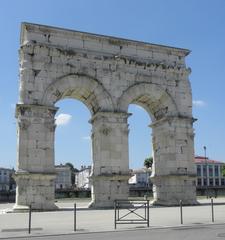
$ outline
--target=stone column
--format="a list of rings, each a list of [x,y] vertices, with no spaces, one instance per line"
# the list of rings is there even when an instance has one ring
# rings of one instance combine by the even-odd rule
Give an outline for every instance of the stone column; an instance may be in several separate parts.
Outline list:
[[[130,179],[128,153],[128,128],[127,119],[129,115],[125,113],[101,112],[96,113],[90,121],[93,125],[92,132],[92,140],[93,162],[93,167],[91,176],[92,186],[92,201],[89,207],[100,208],[104,208],[113,207],[114,201],[116,199],[127,199],[129,194],[128,178]]]
[[[218,169],[219,173],[218,177],[219,179],[219,186],[221,186],[221,165],[218,165]]]
[[[172,117],[168,117],[155,122],[151,125],[153,137],[153,151],[154,157],[153,170],[151,178],[153,185],[153,195],[154,197],[153,204],[158,205],[178,205],[180,200],[182,200],[184,204],[188,204],[190,205],[197,204],[196,197],[196,188],[195,184],[196,176],[196,170],[194,162],[194,147],[193,140],[194,136],[193,129],[193,118]]]
[[[204,186],[204,178],[203,169],[203,165],[200,165],[201,169],[201,186]]]
[[[54,180],[56,176],[54,165],[54,137],[55,127],[54,118],[57,108],[37,105],[33,105],[17,104],[16,115],[18,123],[17,131],[18,137],[17,136],[18,142],[17,170],[15,174],[15,179],[17,184],[16,195],[16,204],[13,209],[17,211],[25,209],[31,204],[33,209],[46,210],[55,209],[54,198],[55,183]]]
[[[215,166],[216,165],[212,164],[213,176],[212,175],[213,181],[213,186],[215,186]]]

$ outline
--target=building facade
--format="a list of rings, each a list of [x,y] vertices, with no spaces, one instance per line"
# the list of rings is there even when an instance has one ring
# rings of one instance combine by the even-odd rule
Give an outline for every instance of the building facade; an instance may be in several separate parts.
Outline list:
[[[70,189],[72,187],[71,176],[71,170],[69,166],[64,165],[60,164],[62,165],[56,165],[55,168],[56,172],[55,187],[56,190],[61,189]]]
[[[0,191],[5,191],[14,190],[15,188],[15,182],[12,177],[13,173],[15,172],[14,169],[2,168],[0,168]]]
[[[141,188],[152,187],[152,185],[150,181],[150,177],[152,172],[151,169],[143,168],[139,169],[132,170],[132,172],[133,176],[128,181],[130,186],[137,188]]]
[[[214,188],[221,188],[221,187],[225,188],[225,178],[222,174],[222,168],[225,164],[225,163],[220,161],[214,160],[209,159],[204,157],[198,156],[196,157],[195,158],[195,162],[197,170],[197,180],[196,182],[197,188],[207,188],[205,187]]]
[[[81,166],[81,170],[80,171],[75,173],[75,184],[78,189],[83,189],[87,190],[91,189],[91,183],[90,179],[91,171],[91,166],[85,167],[87,166]]]

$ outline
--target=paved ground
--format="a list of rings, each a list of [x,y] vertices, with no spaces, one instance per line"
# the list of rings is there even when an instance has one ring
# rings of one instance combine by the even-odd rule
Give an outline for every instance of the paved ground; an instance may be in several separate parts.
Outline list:
[[[62,211],[46,212],[32,212],[32,236],[36,236],[58,234],[73,234],[73,202],[58,202],[57,204]],[[114,210],[91,210],[87,208],[88,201],[78,201],[76,200],[78,208],[77,213],[77,232],[80,233],[99,232],[114,231]],[[5,213],[5,209],[10,209],[13,204],[0,204],[0,238],[7,238],[11,239],[14,237],[28,236],[27,230],[28,224],[28,213]],[[140,229],[145,228],[146,231],[150,229],[174,227],[180,226],[180,207],[150,207],[150,228],[146,228],[145,225],[118,225],[117,230]],[[185,207],[183,209],[183,222],[185,226],[202,228],[203,224],[211,224],[212,220],[211,215],[210,199],[201,199],[201,206]],[[225,198],[214,199],[215,204],[220,204],[214,206],[215,222],[221,224],[225,223]],[[143,214],[143,209],[140,209],[138,214]],[[123,210],[120,214],[126,214],[127,210]]]
[[[222,225],[207,225],[201,226],[172,228],[156,229],[137,229],[129,231],[120,231],[108,232],[94,233],[88,234],[90,233],[79,234],[79,233],[63,235],[55,236],[49,236],[35,237],[35,240],[74,240],[72,239],[81,240],[122,240],[126,239],[133,240],[160,240],[164,239],[171,240],[178,240],[182,239],[189,240],[208,240],[225,239],[225,224]],[[29,236],[24,238],[19,238],[22,240],[29,240]]]

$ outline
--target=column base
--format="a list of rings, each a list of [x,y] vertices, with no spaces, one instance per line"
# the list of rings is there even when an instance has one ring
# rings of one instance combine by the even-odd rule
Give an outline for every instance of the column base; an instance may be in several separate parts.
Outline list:
[[[176,206],[180,205],[180,201],[182,200],[183,205],[197,205],[199,204],[196,198],[196,192],[195,179],[191,174],[190,176],[186,175],[164,175],[160,176],[157,176],[151,177],[153,184],[153,195],[154,199],[151,203],[152,205],[169,206]]]
[[[164,201],[162,200],[154,200],[150,202],[150,205],[157,206],[179,206],[180,204],[180,199],[179,201],[177,200]],[[182,205],[190,206],[199,205],[201,204],[196,200],[182,200]]]
[[[55,177],[55,173],[32,173],[24,171],[19,171],[15,173],[15,179],[17,183],[16,196],[16,203],[13,209],[14,212],[20,212],[27,211],[31,205],[32,210],[46,211],[58,209],[54,202],[55,196],[55,186],[54,181]]]
[[[42,205],[44,204],[39,204],[32,206],[32,212],[33,210],[38,211],[54,211],[58,210],[58,208],[54,203],[52,204],[48,204]],[[12,212],[16,212],[14,213],[21,212],[28,212],[29,210],[29,206],[24,205],[20,205],[16,204],[13,207]]]
[[[104,175],[92,176],[91,178],[93,186],[92,191],[92,200],[89,205],[89,208],[100,209],[107,209],[114,208],[114,201],[119,199],[120,200],[127,200],[129,195],[129,189],[128,180],[131,176],[127,174],[123,175]]]
[[[95,201],[91,201],[88,206],[88,208],[95,209],[113,209],[114,207],[114,201],[103,201],[101,200],[97,202]]]

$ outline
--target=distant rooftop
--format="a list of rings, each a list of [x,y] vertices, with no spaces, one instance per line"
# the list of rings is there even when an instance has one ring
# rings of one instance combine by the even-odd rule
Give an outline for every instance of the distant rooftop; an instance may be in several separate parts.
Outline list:
[[[55,165],[55,168],[69,168],[69,169],[71,168],[67,165],[65,164],[61,164],[59,165]]]
[[[151,172],[152,171],[151,168],[141,168],[139,169],[133,169],[133,173],[142,173]]]
[[[14,168],[8,168],[0,167],[0,170],[8,170],[6,171],[10,170],[8,171],[14,171]]]
[[[216,160],[211,160],[213,159],[206,158],[203,156],[195,156],[195,163],[205,163],[206,160],[208,164],[209,163],[213,164],[214,162],[214,164],[217,163],[221,164],[225,164],[225,162]]]

